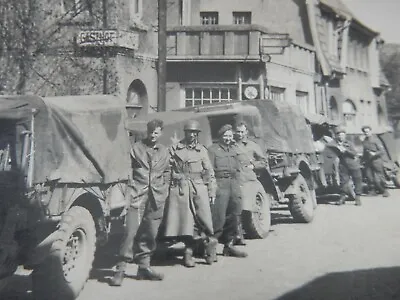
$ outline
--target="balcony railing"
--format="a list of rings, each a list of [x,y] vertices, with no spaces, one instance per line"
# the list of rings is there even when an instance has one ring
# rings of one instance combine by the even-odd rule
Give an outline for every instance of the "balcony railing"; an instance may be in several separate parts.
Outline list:
[[[181,26],[168,28],[167,37],[167,57],[168,61],[186,61],[190,60],[195,61],[259,61],[265,59],[268,55],[277,53],[278,48],[282,49],[290,44],[290,40],[286,34],[269,33],[266,28],[258,25],[209,25],[207,26]],[[271,40],[276,40],[272,44]]]

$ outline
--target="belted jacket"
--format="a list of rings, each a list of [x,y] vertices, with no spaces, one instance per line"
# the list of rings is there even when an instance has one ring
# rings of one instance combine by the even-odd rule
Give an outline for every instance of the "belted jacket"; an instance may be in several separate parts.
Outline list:
[[[171,162],[171,169],[172,173],[171,175],[172,183],[184,184],[188,182],[195,185],[198,184],[203,184],[207,185],[209,197],[215,197],[216,191],[216,184],[214,172],[207,150],[202,144],[196,144],[191,147],[182,141],[170,148]]]

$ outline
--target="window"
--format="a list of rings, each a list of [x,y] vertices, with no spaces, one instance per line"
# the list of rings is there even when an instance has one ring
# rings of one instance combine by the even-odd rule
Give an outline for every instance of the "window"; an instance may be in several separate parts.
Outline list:
[[[86,0],[63,0],[63,6],[64,12],[66,15],[70,15],[71,17],[84,16],[82,17],[88,16],[89,13],[91,16],[91,6],[90,1]]]
[[[233,24],[251,24],[251,12],[233,12]]]
[[[200,12],[200,23],[203,25],[216,25],[219,23],[219,19],[218,12]]]
[[[339,114],[338,105],[336,100],[334,96],[331,96],[329,102],[329,114],[331,119],[334,120],[339,120]]]
[[[237,99],[237,87],[227,87],[191,87],[185,89],[185,107],[189,107],[208,104],[215,103],[231,101]]]
[[[130,12],[130,16],[133,21],[134,21],[138,20],[142,18],[143,5],[142,0],[130,0],[129,2],[130,8],[129,6]]]
[[[309,99],[308,94],[307,92],[297,91],[296,92],[296,103],[300,108],[303,113],[309,112]]]
[[[277,101],[284,101],[285,99],[285,88],[283,88],[271,86],[269,89],[269,93],[268,98]]]
[[[354,104],[351,100],[346,100],[343,104],[343,114],[346,125],[351,125],[356,126],[356,108]]]

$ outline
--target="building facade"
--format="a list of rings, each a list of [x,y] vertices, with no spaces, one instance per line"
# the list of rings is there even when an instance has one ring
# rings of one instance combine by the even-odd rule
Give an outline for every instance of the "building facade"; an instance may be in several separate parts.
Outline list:
[[[271,98],[286,100],[294,104],[298,104],[304,112],[316,113],[314,89],[315,73],[315,50],[311,42],[311,32],[301,24],[307,23],[306,8],[291,0],[273,1],[230,1],[228,6],[223,0],[204,0],[196,1],[184,0],[182,1],[173,1],[169,7],[168,38],[168,63],[167,108],[173,108],[197,105],[233,100],[260,99]]]
[[[358,21],[340,0],[307,0],[307,7],[309,18],[309,22],[314,43],[317,53],[318,67],[321,78],[317,84],[316,89],[317,102],[326,104],[325,112],[331,119],[344,123],[349,134],[360,134],[362,125],[369,125],[377,132],[386,130],[388,124],[385,99],[385,93],[389,85],[387,81],[382,74],[379,62],[379,49],[382,42],[378,33]]]
[[[16,84],[11,81],[7,83],[5,93],[31,93],[43,96],[91,94],[115,94],[126,101],[129,113],[133,115],[150,112],[156,110],[157,100],[157,0],[118,0],[102,1],[80,0],[50,0],[45,2],[41,1],[34,1],[35,8],[32,15],[32,23],[36,24],[32,31],[31,36],[25,39],[17,53],[30,46],[27,56],[21,57],[19,63],[25,64],[24,69],[24,90],[12,90]],[[25,11],[18,3],[10,4],[6,16],[11,17],[16,10]],[[12,56],[2,55],[2,61],[11,60]]]
[[[361,126],[367,124],[379,131],[387,125],[386,105],[384,96],[387,83],[381,75],[378,56],[380,41],[378,33],[359,22],[343,4],[340,0],[250,0],[246,1],[234,0],[228,2],[221,0],[174,0],[169,2],[168,21],[168,37],[167,41],[168,57],[167,109],[234,100],[259,99],[269,98],[285,100],[296,105],[306,114],[323,114],[336,123],[341,122],[347,127],[349,133],[361,134]]]

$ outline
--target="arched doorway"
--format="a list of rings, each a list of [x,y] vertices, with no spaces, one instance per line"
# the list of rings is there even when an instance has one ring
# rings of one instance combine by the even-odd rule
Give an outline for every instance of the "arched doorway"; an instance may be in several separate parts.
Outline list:
[[[338,107],[337,102],[334,96],[331,96],[329,100],[329,115],[332,120],[339,120],[339,111]]]
[[[130,85],[128,89],[126,101],[126,107],[129,117],[132,118],[142,114],[146,114],[148,111],[148,97],[146,88],[142,81],[136,78]]]
[[[349,125],[356,126],[356,116],[357,110],[355,104],[349,99],[347,99],[343,104],[343,114],[346,125]]]

